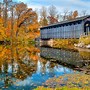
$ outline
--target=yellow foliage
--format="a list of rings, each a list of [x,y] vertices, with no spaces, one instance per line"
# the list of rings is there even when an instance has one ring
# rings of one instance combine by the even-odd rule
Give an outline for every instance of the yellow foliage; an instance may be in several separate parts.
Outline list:
[[[80,43],[84,43],[86,45],[90,44],[90,34],[87,36],[81,36],[79,40]]]
[[[6,37],[5,32],[4,30],[0,30],[0,39],[2,42],[5,38]]]
[[[4,19],[0,18],[0,41],[3,41],[6,37],[5,32],[5,28],[3,26],[3,20]]]
[[[28,30],[29,28],[32,32],[33,29],[34,32],[34,30],[39,28],[39,24],[37,23],[33,24],[32,24],[28,26]]]
[[[46,87],[48,88],[41,86],[40,86],[35,89],[33,90],[90,90],[90,88],[80,88],[72,87],[74,88],[64,87],[52,88]]]
[[[90,52],[83,51],[79,51],[79,53],[83,58],[84,59],[85,59],[88,60],[86,59],[90,60]]]
[[[27,39],[33,39],[39,36],[40,34],[38,29],[39,27],[37,14],[36,12],[31,9],[33,8],[28,8],[27,5],[21,2],[22,3],[17,4],[15,8],[15,14],[16,12],[15,16],[16,18],[13,17],[12,19],[12,16],[9,17],[11,18],[8,18],[4,21],[3,17],[1,15],[0,20],[0,41],[4,41],[4,39],[10,40],[12,37],[14,42],[15,41],[17,40],[18,41],[27,41]],[[11,38],[11,33],[13,33],[13,35]],[[13,23],[12,20],[13,19]]]
[[[67,74],[63,76],[61,76],[57,78],[55,77],[48,80],[43,84],[47,86],[47,88],[46,88],[43,86],[41,86],[35,89],[36,90],[90,90],[90,83],[89,85],[90,80],[90,76],[85,74],[78,73],[76,74]],[[63,83],[65,86],[62,86]]]
[[[53,47],[58,48],[70,49],[74,49],[74,43],[78,43],[78,39],[54,39],[53,43]]]

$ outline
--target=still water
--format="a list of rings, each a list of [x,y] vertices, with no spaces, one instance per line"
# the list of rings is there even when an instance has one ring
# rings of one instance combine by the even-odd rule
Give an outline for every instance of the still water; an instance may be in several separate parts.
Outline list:
[[[56,77],[67,74],[77,73],[79,72],[67,67],[70,66],[70,65],[74,67],[80,67],[80,68],[86,65],[90,64],[89,62],[85,62],[88,61],[90,61],[90,52],[83,51],[78,52],[68,51],[57,49],[50,48],[46,47],[41,47],[37,48],[33,46],[0,46],[0,90],[32,90],[38,86],[40,86],[44,84],[46,80],[48,80],[50,78]],[[65,63],[68,65],[63,65]],[[85,61],[84,63],[81,61]],[[57,62],[58,60],[58,64]]]

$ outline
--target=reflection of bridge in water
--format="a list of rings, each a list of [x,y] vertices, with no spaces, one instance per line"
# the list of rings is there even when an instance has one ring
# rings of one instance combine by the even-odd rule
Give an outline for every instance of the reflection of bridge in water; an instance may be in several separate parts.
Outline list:
[[[84,60],[82,56],[80,56],[79,52],[72,51],[66,50],[57,49],[45,47],[41,47],[41,54],[40,55],[45,58],[52,60],[55,60],[63,64],[67,64],[71,66],[78,67],[82,67],[89,64],[90,63],[90,59],[89,62],[85,62],[89,60]]]

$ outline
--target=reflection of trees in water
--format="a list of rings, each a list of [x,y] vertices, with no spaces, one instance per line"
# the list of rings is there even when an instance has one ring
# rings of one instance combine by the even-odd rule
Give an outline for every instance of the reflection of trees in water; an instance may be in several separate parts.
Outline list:
[[[80,56],[79,52],[68,51],[67,49],[67,51],[65,50],[56,49],[44,47],[41,47],[40,51],[41,49],[41,51],[40,55],[45,58],[47,58],[51,60],[52,59],[54,59],[62,63],[65,63],[71,65],[82,67],[84,63],[84,60],[82,63],[83,58],[84,57]],[[88,59],[88,58],[87,57],[87,59]]]
[[[14,83],[12,82],[11,78],[13,77],[11,73],[8,72],[9,68],[10,63],[9,65],[7,58],[5,61],[4,59],[3,65],[2,63],[3,69],[1,66],[0,68],[2,68],[1,71],[2,79],[4,82],[4,87],[6,88]]]
[[[5,87],[9,87],[7,86],[11,84],[9,83],[12,83],[12,78],[20,79],[21,80],[25,80],[23,79],[27,78],[28,74],[30,77],[32,74],[32,73],[36,72],[37,68],[37,61],[34,61],[32,56],[32,58],[30,58],[30,55],[31,55],[35,57],[35,55],[36,55],[38,51],[35,50],[36,51],[31,51],[32,53],[30,54],[30,52],[29,53],[26,47],[25,48],[22,46],[16,46],[18,47],[14,46],[6,47],[2,46],[1,48],[0,46],[0,54],[1,52],[0,56],[0,60],[1,58],[0,63],[0,73],[4,75],[5,75],[5,77],[4,81]],[[31,49],[33,50],[35,49]]]
[[[19,52],[19,50],[17,47],[16,50],[17,61],[19,69],[18,73],[15,74],[15,78],[16,77],[23,80],[24,79],[29,75],[30,77],[32,74],[33,73],[36,71],[36,66],[37,68],[36,63],[35,61],[34,63],[34,61],[30,59],[29,54],[25,48],[23,49]]]
[[[52,62],[44,58],[41,58],[41,56],[39,61],[38,59],[37,68],[37,73],[39,73],[43,75],[50,75],[51,77],[55,76],[55,73],[59,72],[57,73],[67,74],[68,72],[72,72],[72,70],[62,66],[63,65],[60,65],[54,62]]]
[[[77,48],[75,48],[79,51],[79,55],[84,59],[82,60],[90,60],[90,50],[89,49]]]
[[[2,75],[3,73],[3,78],[5,75],[5,79],[3,79],[4,81],[5,86],[8,87],[10,85],[14,84],[14,79],[15,81],[16,82],[25,80],[28,76],[30,76],[34,73],[36,72],[36,74],[39,73],[43,75],[45,74],[49,74],[49,75],[53,76],[55,75],[54,70],[57,70],[61,67],[59,66],[55,63],[49,61],[40,57],[39,52],[40,54],[40,51],[36,48],[32,46],[28,47],[18,46],[9,46],[11,47],[7,46],[9,47],[2,47],[0,51],[3,54],[1,55],[0,56],[0,71]],[[44,49],[44,51],[42,50],[41,49],[41,54],[44,53],[42,54],[46,55],[51,58],[51,54],[53,56],[52,60],[57,57],[58,58],[62,57],[60,56],[58,56],[57,53],[60,54],[59,52],[51,50],[50,50],[48,54],[47,50]],[[65,52],[64,50],[64,56],[65,54],[68,58],[68,56]],[[49,53],[53,52],[52,53],[52,54]],[[64,57],[62,53],[61,54]],[[71,57],[70,55],[69,58]],[[63,58],[62,59],[63,61]],[[66,72],[66,69],[65,70]]]
[[[37,61],[39,57],[38,57],[37,53],[39,53],[41,51],[33,46],[31,46],[26,48],[29,53],[29,55],[32,60],[36,60]]]
[[[84,51],[79,51],[79,54],[82,56],[83,60],[90,60],[90,52]]]
[[[43,74],[45,74],[53,72],[54,68],[57,64],[52,62],[48,61],[47,60],[40,57],[39,58],[39,59],[37,63],[37,72]]]

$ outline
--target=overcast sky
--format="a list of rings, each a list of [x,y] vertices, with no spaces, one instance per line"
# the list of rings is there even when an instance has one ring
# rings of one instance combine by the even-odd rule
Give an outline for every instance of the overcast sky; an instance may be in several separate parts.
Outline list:
[[[48,6],[52,5],[56,6],[56,7],[59,12],[63,12],[63,10],[68,9],[69,11],[74,10],[82,11],[83,10],[87,10],[87,11],[90,15],[90,0],[12,0],[14,1],[18,1],[19,2],[20,1],[25,3],[29,6],[27,7],[30,7],[34,9],[38,8],[39,9],[43,6],[49,7]]]

